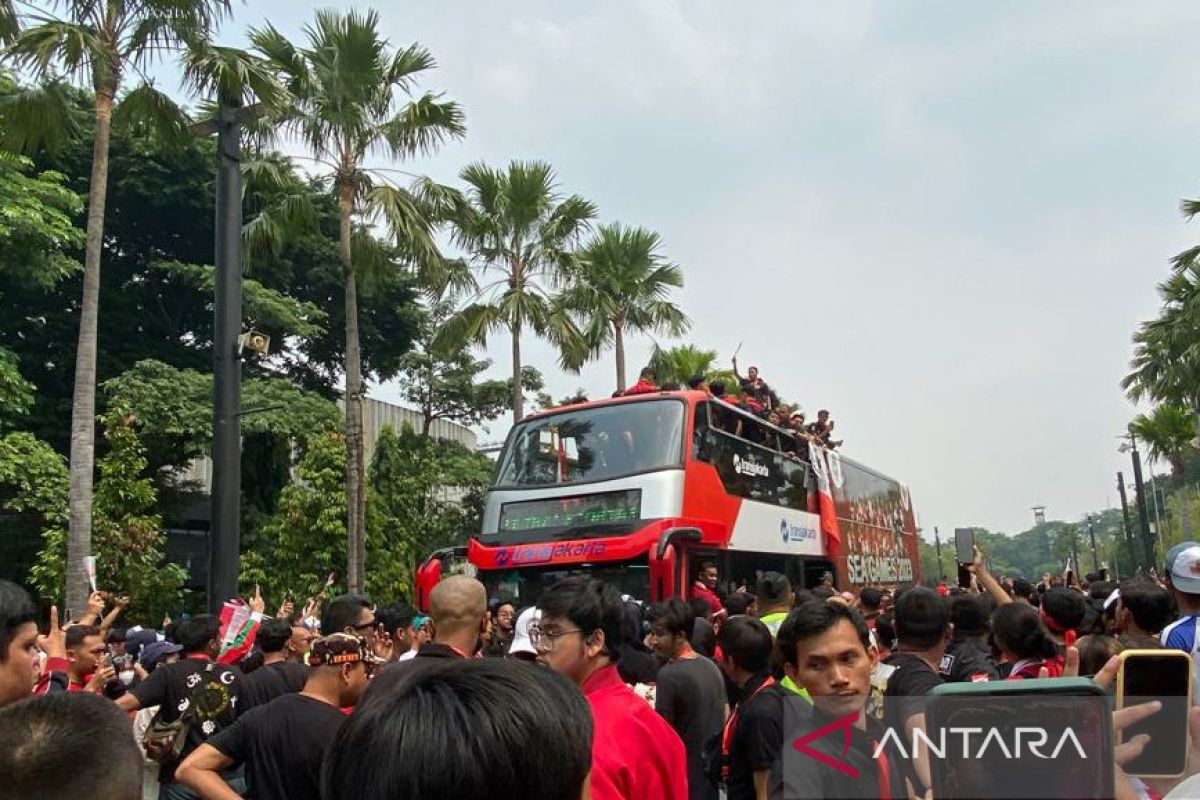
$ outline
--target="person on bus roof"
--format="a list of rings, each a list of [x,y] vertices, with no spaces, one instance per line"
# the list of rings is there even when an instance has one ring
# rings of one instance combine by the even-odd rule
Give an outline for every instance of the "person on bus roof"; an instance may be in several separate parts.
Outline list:
[[[647,366],[642,369],[639,375],[639,379],[637,383],[625,390],[624,395],[634,395],[638,394],[658,392],[659,388],[656,382],[656,374],[652,367]]]
[[[749,368],[747,377],[743,378],[738,371],[738,365],[736,355],[732,361],[735,375],[739,381],[748,406],[756,406],[755,412],[759,409],[771,410],[780,403],[778,396],[760,376],[757,367],[753,366]]]

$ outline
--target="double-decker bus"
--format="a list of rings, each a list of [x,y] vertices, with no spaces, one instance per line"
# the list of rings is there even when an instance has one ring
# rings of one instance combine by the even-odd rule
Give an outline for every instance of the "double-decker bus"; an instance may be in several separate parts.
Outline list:
[[[758,575],[769,570],[785,573],[795,586],[812,587],[831,577],[838,588],[908,585],[920,579],[915,519],[908,490],[896,481],[827,449],[799,447],[793,435],[702,391],[642,394],[561,407],[528,417],[513,427],[499,456],[495,479],[486,497],[481,530],[466,546],[437,551],[422,564],[415,579],[416,603],[424,609],[448,559],[466,557],[491,596],[508,596],[522,606],[535,602],[542,588],[568,575],[588,574],[616,585],[626,595],[649,601],[688,596],[701,563],[714,562],[727,590],[744,584],[753,591]]]

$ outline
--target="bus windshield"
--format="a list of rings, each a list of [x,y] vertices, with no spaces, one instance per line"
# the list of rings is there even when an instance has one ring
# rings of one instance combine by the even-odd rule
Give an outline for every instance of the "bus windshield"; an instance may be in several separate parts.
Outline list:
[[[541,567],[529,567],[516,570],[492,570],[479,572],[476,577],[485,585],[489,597],[500,597],[512,602],[519,608],[535,604],[544,589],[565,578],[579,576],[590,577],[616,587],[620,593],[644,602],[649,600],[649,569],[646,559],[600,564],[583,564]]]
[[[682,465],[682,445],[685,405],[675,398],[570,410],[522,422],[512,432],[500,461],[496,486],[552,486],[596,481]]]

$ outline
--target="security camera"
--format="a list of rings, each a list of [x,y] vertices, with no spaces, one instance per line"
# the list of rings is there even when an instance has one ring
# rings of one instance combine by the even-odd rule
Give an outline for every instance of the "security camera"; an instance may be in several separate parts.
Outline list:
[[[245,348],[261,355],[265,355],[269,352],[270,338],[268,335],[253,330],[238,336],[239,355]]]

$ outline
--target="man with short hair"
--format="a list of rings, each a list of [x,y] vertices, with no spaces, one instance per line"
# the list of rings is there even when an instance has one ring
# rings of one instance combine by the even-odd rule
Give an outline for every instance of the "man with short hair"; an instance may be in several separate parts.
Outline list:
[[[725,686],[721,671],[712,661],[693,650],[691,643],[695,617],[687,603],[676,598],[653,606],[647,612],[650,647],[667,662],[658,670],[656,682],[655,709],[678,733],[686,748],[688,771],[688,791],[690,800],[716,800],[718,791],[707,782],[703,765],[704,746],[719,731],[724,721],[726,705]]]
[[[377,620],[383,633],[389,638],[391,645],[390,661],[399,660],[404,654],[414,650],[413,644],[415,636],[414,622],[418,614],[414,607],[402,603],[384,607],[377,612]]]
[[[220,774],[245,764],[248,785],[255,800],[320,800],[320,774],[322,761],[345,718],[340,709],[355,706],[364,691],[376,660],[363,638],[339,632],[316,640],[312,645],[306,682],[300,692],[284,694],[243,714],[236,723],[213,736],[182,762],[176,777],[206,800],[239,800],[239,795],[228,787]]]
[[[860,591],[858,602],[860,612],[869,630],[874,629],[876,621],[882,612],[883,592],[877,588],[865,587]]]
[[[787,730],[786,740],[793,741],[810,732],[833,725],[852,714],[857,716],[852,726],[844,729],[849,739],[836,735],[820,737],[807,746],[857,770],[857,779],[810,758],[793,758],[783,772],[782,796],[801,798],[876,798],[903,797],[903,774],[893,760],[875,760],[873,753],[886,732],[881,723],[866,712],[872,693],[872,677],[879,659],[864,620],[858,612],[843,604],[811,601],[799,604],[784,621],[776,640],[784,660],[784,668],[788,678],[808,692],[812,705],[793,700],[790,707],[800,730]]]
[[[426,625],[432,629],[432,639],[421,646],[414,657],[386,665],[372,682],[370,696],[389,690],[412,670],[441,667],[454,661],[473,657],[482,636],[488,625],[488,615],[486,589],[478,580],[464,575],[454,575],[442,579],[430,593],[430,618]]]
[[[613,587],[590,578],[576,577],[563,579],[547,589],[539,599],[540,621],[529,630],[540,662],[578,684],[592,710],[595,727],[591,789],[592,800],[684,800],[687,796],[688,763],[685,747],[677,732],[620,678],[615,662],[620,645],[624,605],[619,593]]]
[[[304,688],[308,671],[301,660],[307,651],[311,636],[307,629],[302,626],[293,626],[285,619],[271,619],[264,622],[258,630],[256,644],[263,654],[263,665],[244,677],[242,684],[243,707],[242,713],[249,709],[266,703],[285,694],[300,692]]]
[[[688,380],[688,386],[690,390],[697,391],[709,392],[708,382],[706,377],[702,375],[695,375]]]
[[[67,691],[69,663],[65,645],[65,632],[58,627],[57,608],[51,606],[50,632],[42,644],[48,657],[40,679],[38,673],[39,638],[37,624],[37,609],[28,593],[21,587],[7,580],[0,580],[0,708],[35,693],[35,680],[38,693]]]
[[[770,410],[780,402],[776,393],[771,388],[760,376],[758,368],[754,365],[749,368],[747,377],[743,378],[738,371],[738,363],[735,355],[733,362],[734,373],[740,384],[743,395],[753,402],[759,409]]]
[[[70,682],[67,690],[73,692],[86,691],[94,693],[101,693],[107,683],[115,678],[115,672],[106,661],[107,649],[99,628],[91,625],[74,625],[66,630],[66,645],[68,658],[70,663],[69,670]]]
[[[757,583],[757,594],[759,610],[759,618],[766,626],[773,636],[777,635],[780,627],[793,606],[793,590],[790,582],[786,576],[778,572],[769,571],[762,574]]]
[[[1120,643],[1127,649],[1152,649],[1161,646],[1159,635],[1170,622],[1172,614],[1170,596],[1167,590],[1152,582],[1143,580],[1126,582],[1121,586],[1116,600],[1115,625]]]
[[[716,591],[719,580],[719,574],[716,564],[711,561],[703,561],[700,565],[696,579],[691,590],[691,597],[701,599],[708,603],[714,615],[724,613],[724,607]]]
[[[88,693],[58,693],[46,696],[30,697],[0,708],[0,797],[28,800],[58,800],[62,798],[86,798],[90,800],[139,800],[142,796],[142,755],[130,731],[130,722],[110,700]]]
[[[647,366],[641,369],[638,382],[624,391],[624,396],[658,392],[659,388],[656,382],[656,374],[652,367]]]
[[[720,654],[718,664],[729,681],[739,689],[741,698],[726,724],[721,740],[724,780],[728,800],[768,800],[771,769],[780,755],[783,743],[784,699],[788,694],[779,690],[770,672],[770,660],[774,643],[770,632],[759,619],[738,615],[726,621],[718,635]]]
[[[236,667],[220,663],[215,660],[221,649],[221,621],[212,614],[200,614],[181,621],[175,627],[174,636],[182,647],[183,658],[178,662],[160,665],[139,685],[115,701],[122,711],[129,712],[145,707],[160,706],[159,720],[167,724],[183,720],[185,724],[185,741],[177,758],[166,757],[160,768],[160,800],[191,800],[197,796],[176,780],[175,769],[181,761],[213,735],[233,724],[240,710],[242,672]],[[237,790],[242,789],[240,776],[230,775],[225,778]]]
[[[334,633],[347,633],[364,638],[374,652],[377,626],[373,604],[367,596],[351,593],[347,593],[334,598],[325,609],[321,619],[321,634],[326,635]]]
[[[1000,679],[999,669],[992,655],[987,639],[991,609],[981,595],[964,594],[952,598],[950,606],[950,615],[953,628],[953,638],[947,647],[939,668],[939,674],[948,682],[979,682]]]
[[[898,646],[886,663],[896,669],[889,678],[885,694],[885,724],[902,735],[902,741],[913,742],[912,730],[919,727],[924,730],[925,722],[922,698],[942,683],[939,671],[951,631],[949,608],[946,600],[930,589],[919,586],[907,589],[897,598],[894,610]],[[919,796],[929,784],[928,763],[918,753],[916,766],[908,772]],[[905,698],[890,701],[886,698]]]

